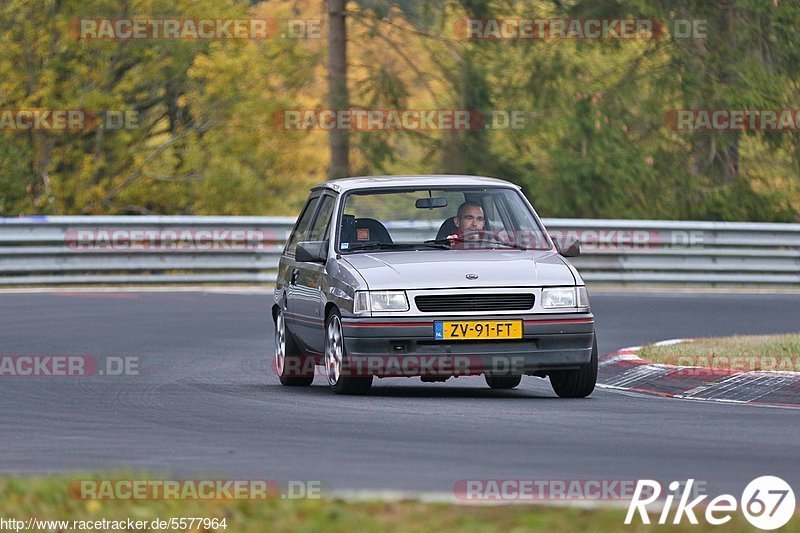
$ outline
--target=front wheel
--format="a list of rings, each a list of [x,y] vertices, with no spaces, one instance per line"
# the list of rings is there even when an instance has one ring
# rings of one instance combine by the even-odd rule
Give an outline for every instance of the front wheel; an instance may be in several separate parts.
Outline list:
[[[345,374],[353,373],[353,369],[348,363],[344,337],[342,330],[340,313],[334,309],[328,316],[326,323],[325,358],[325,367],[331,389],[337,394],[352,395],[365,395],[371,387],[373,379],[372,375],[364,376],[350,376]]]
[[[591,394],[595,387],[597,379],[598,365],[598,352],[596,338],[596,334],[594,336],[590,362],[580,366],[578,370],[562,371],[555,371],[550,374],[550,379],[552,388],[559,397],[566,398],[582,398]]]

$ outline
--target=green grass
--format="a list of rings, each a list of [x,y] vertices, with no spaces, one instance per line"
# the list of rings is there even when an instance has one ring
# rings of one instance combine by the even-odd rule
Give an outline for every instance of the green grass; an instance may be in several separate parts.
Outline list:
[[[20,477],[0,478],[0,518],[66,520],[139,520],[168,519],[172,517],[191,517],[226,518],[227,528],[215,531],[236,532],[285,531],[351,533],[355,531],[382,532],[457,532],[499,532],[507,533],[536,531],[557,532],[673,531],[698,533],[708,531],[755,531],[739,512],[733,513],[733,520],[721,528],[704,524],[693,526],[687,522],[679,526],[644,526],[636,520],[629,526],[624,525],[625,509],[585,509],[523,505],[491,506],[473,505],[431,504],[414,501],[386,502],[346,502],[329,499],[314,500],[216,501],[210,502],[178,501],[85,501],[74,499],[68,495],[67,486],[71,479],[109,479],[108,475],[74,476],[24,478]],[[795,519],[780,531],[800,532],[799,521]],[[657,520],[656,514],[651,512],[651,520]],[[139,531],[155,531],[148,527]]]
[[[691,342],[662,346],[649,345],[642,347],[638,355],[643,359],[652,362],[688,366],[698,366],[722,369],[747,370],[767,370],[800,371],[800,334],[773,335],[739,336],[697,339]]]

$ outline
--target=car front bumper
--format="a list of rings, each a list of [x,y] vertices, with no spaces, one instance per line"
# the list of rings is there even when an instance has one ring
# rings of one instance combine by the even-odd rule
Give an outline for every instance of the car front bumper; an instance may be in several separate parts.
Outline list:
[[[477,375],[542,374],[549,370],[573,369],[590,362],[594,336],[594,316],[590,313],[524,315],[511,317],[492,315],[462,317],[440,316],[410,319],[403,321],[393,318],[345,318],[342,322],[348,361],[362,374],[366,373],[382,376],[416,376]],[[434,322],[458,320],[479,321],[505,319],[523,319],[523,338],[511,340],[472,340],[466,341],[434,340]]]

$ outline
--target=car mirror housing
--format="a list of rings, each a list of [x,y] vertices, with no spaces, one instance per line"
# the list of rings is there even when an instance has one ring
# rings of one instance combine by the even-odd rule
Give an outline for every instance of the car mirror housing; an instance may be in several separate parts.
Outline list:
[[[327,258],[328,241],[305,241],[297,244],[295,252],[295,260],[299,262],[315,262],[322,263],[326,262]]]
[[[576,257],[580,255],[580,240],[574,236],[561,239],[551,236],[558,252],[558,253],[564,257]]]
[[[448,202],[446,198],[442,197],[435,197],[431,198],[425,198],[417,199],[415,203],[415,207],[419,209],[425,209],[442,208],[447,206]]]

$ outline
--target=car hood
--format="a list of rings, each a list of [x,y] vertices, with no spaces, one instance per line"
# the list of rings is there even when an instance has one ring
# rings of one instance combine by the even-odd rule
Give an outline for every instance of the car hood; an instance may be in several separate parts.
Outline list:
[[[551,251],[513,250],[425,250],[350,254],[343,258],[362,275],[370,290],[397,289],[422,289],[468,287],[533,286],[574,285],[576,280],[565,261],[557,254]],[[468,275],[477,275],[477,279],[467,279]]]

